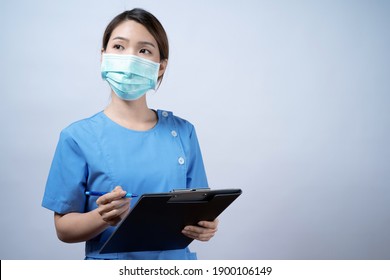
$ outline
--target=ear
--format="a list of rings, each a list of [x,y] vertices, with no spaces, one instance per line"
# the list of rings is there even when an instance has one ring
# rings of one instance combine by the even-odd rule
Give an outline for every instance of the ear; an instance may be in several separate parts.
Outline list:
[[[169,60],[165,59],[161,61],[160,62],[160,67],[158,75],[159,78],[164,74],[168,63],[168,61]]]
[[[104,47],[103,49],[102,47],[101,52],[100,63],[102,63],[103,53],[105,53]]]

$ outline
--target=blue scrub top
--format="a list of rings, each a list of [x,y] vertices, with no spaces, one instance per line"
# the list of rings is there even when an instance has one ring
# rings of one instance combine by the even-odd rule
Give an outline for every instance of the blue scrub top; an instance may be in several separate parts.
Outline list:
[[[42,206],[60,214],[74,212],[85,213],[97,208],[96,201],[97,197],[89,197],[84,194],[86,190],[109,192],[119,185],[126,191],[140,195],[145,193],[168,192],[173,189],[192,188],[203,188],[208,186],[201,153],[194,126],[187,121],[175,116],[170,112],[157,110],[158,122],[152,129],[145,131],[136,131],[128,129],[114,122],[106,116],[104,112],[100,112],[89,118],[73,123],[62,131],[59,140],[49,174],[43,199]],[[86,258],[119,259],[195,259],[196,255],[187,248],[180,250],[175,250],[110,254],[99,254],[100,248],[115,229],[115,227],[110,227],[96,237],[86,242]],[[131,205],[135,204],[137,198],[132,198]]]

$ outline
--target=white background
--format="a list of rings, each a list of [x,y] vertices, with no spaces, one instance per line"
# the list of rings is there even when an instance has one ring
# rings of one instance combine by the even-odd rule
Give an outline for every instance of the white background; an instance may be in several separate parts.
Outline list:
[[[52,212],[40,207],[47,176],[60,131],[69,124],[103,110],[109,101],[109,86],[99,77],[101,39],[106,26],[112,18],[124,10],[139,7],[149,10],[162,22],[169,36],[171,54],[167,74],[158,92],[148,97],[150,107],[169,110],[193,123],[196,127],[211,188],[243,188],[243,195],[221,215],[219,232],[213,240],[207,243],[194,242],[191,246],[200,259],[390,259],[390,253],[390,31],[390,1],[365,1],[255,1],[200,0],[194,1],[114,1],[92,0],[85,1],[1,0],[0,5],[0,86],[1,96],[0,125],[0,184],[1,192],[0,215],[0,259],[83,259],[84,244],[64,244],[56,238]]]

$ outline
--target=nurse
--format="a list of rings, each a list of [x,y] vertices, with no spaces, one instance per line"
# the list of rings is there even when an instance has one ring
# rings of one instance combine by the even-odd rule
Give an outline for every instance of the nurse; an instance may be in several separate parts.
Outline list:
[[[146,92],[157,88],[162,80],[167,66],[169,53],[167,36],[160,22],[150,13],[141,9],[134,9],[120,14],[111,21],[104,32],[102,50],[102,77],[111,86],[111,102],[104,110],[88,118],[75,122],[62,130],[50,170],[43,199],[42,206],[53,211],[56,231],[59,239],[65,242],[86,242],[86,259],[196,259],[196,255],[187,248],[179,250],[122,253],[112,254],[99,254],[99,250],[118,224],[125,216],[137,198],[123,198],[127,192],[138,194],[158,192],[168,192],[174,189],[208,187],[202,156],[194,127],[191,123],[174,115],[168,111],[149,109],[146,100]],[[184,227],[182,234],[201,241],[209,241],[217,231],[218,221],[201,221],[198,225]],[[109,192],[101,197],[86,196],[85,191]]]

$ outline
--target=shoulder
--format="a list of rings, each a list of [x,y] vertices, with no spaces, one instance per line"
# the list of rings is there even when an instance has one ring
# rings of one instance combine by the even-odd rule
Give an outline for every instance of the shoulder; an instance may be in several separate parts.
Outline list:
[[[178,130],[187,132],[187,133],[191,134],[194,129],[194,125],[189,121],[185,119],[174,114],[173,112],[165,110],[158,110],[158,114],[160,118],[161,115],[161,118],[173,123],[173,124]]]
[[[70,124],[61,131],[61,137],[64,138],[71,138],[76,139],[80,137],[86,137],[91,136],[92,138],[94,134],[93,131],[98,126],[102,123],[102,118],[101,116],[102,112],[99,112],[87,118],[81,119]]]

